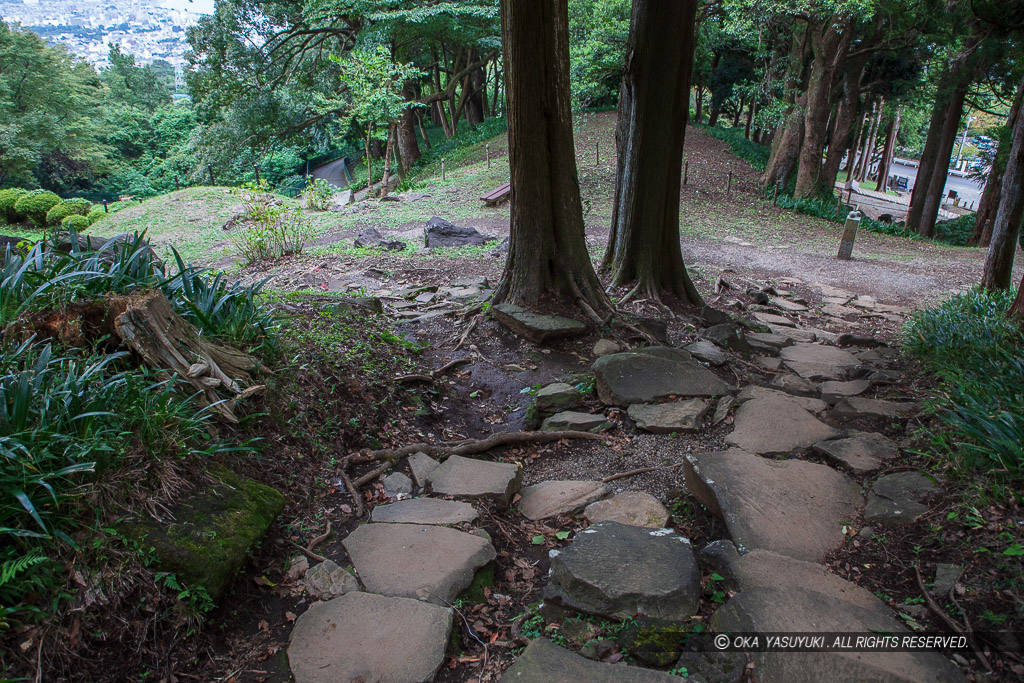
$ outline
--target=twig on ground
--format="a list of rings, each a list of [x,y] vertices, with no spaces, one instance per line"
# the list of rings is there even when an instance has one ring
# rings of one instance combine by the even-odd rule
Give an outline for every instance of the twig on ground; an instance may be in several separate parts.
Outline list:
[[[604,477],[601,481],[605,483],[642,474],[656,471],[662,469],[673,469],[682,465],[684,463],[676,463],[676,464],[665,466],[657,466],[640,468]]]
[[[365,507],[363,504],[362,497],[353,483],[351,479],[345,472],[341,472],[340,475],[349,493],[353,500],[355,507],[355,514],[357,519],[362,517],[365,512]]]
[[[357,489],[361,486],[366,484],[378,478],[393,466],[391,462],[388,462],[383,465],[375,469],[353,481],[353,486]]]
[[[949,597],[951,601],[960,611],[966,622],[962,625],[953,620],[935,601],[926,587],[918,564],[914,566],[916,577],[921,592],[929,608],[955,633],[966,636],[973,654],[986,669],[991,672],[992,668],[986,656],[977,645],[966,614],[957,602],[953,596],[953,588],[951,588]]]
[[[289,544],[293,546],[299,550],[308,557],[317,561],[323,562],[328,559],[316,553],[311,551],[290,539],[286,538],[284,540]]]
[[[314,548],[320,543],[326,540],[330,536],[331,530],[331,523],[328,519],[325,532],[322,534],[317,536],[310,540],[306,547],[308,552],[313,552]]]
[[[502,446],[548,443],[567,439],[604,440],[608,438],[604,435],[575,431],[541,432],[500,432],[480,440],[437,443],[420,442],[393,449],[382,449],[352,456],[351,463],[386,460],[390,463],[417,452],[423,452],[433,456],[474,455]]]

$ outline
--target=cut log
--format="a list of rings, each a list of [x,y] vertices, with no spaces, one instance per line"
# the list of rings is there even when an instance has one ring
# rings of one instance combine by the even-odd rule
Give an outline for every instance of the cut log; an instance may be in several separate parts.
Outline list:
[[[218,417],[231,424],[237,424],[238,420],[234,412],[236,401],[261,392],[264,387],[253,383],[251,373],[256,367],[256,361],[250,356],[230,347],[204,338],[196,327],[175,313],[169,300],[158,289],[144,293],[121,297],[111,297],[107,302],[114,317],[114,330],[127,346],[136,352],[147,365],[169,376],[173,373],[192,385],[209,402]],[[227,397],[220,396],[215,389],[222,389],[232,394]]]

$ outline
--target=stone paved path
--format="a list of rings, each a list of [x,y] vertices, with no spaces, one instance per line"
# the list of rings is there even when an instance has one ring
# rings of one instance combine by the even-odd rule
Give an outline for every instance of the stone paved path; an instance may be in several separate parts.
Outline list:
[[[690,454],[683,464],[688,492],[724,521],[728,536],[699,550],[665,526],[670,514],[656,498],[641,492],[619,493],[600,481],[547,481],[519,490],[523,473],[519,466],[454,456],[441,463],[419,453],[408,460],[417,498],[375,507],[370,520],[343,540],[359,584],[334,566],[308,572],[332,578],[321,596],[341,595],[315,604],[297,620],[287,653],[295,681],[429,681],[444,662],[453,624],[459,623],[450,605],[481,568],[496,558],[488,535],[475,528],[481,503],[507,507],[520,494],[513,514],[532,521],[568,513],[590,523],[566,549],[553,552],[544,598],[565,608],[616,620],[638,615],[658,619],[660,625],[688,622],[706,598],[699,577],[715,573],[732,595],[709,620],[712,632],[907,631],[885,604],[867,590],[829,573],[822,563],[828,554],[843,545],[859,519],[877,526],[904,524],[923,514],[936,485],[921,472],[901,472],[874,478],[900,446],[877,431],[913,413],[917,406],[906,401],[869,398],[875,386],[891,382],[892,350],[852,336],[841,349],[834,334],[802,327],[794,318],[808,306],[780,295],[757,316],[774,326],[755,333],[722,321],[688,350],[666,347],[624,350],[612,343],[598,344],[593,370],[602,403],[627,409],[636,429],[668,434],[708,429],[732,416],[731,451]],[[752,653],[754,673],[760,683],[795,683],[831,680],[966,681],[953,662],[937,654],[877,653]],[[529,644],[501,681],[669,681],[683,678],[634,665],[598,663],[539,637]],[[689,681],[745,681],[746,658],[708,650],[660,652],[660,662],[686,667]],[[540,390],[535,408],[546,423],[597,429],[607,428],[606,415],[573,412],[581,400],[572,385],[558,384]],[[763,365],[780,367],[768,386],[732,386],[707,368],[729,362],[752,348]],[[822,292],[840,316],[852,309],[899,313],[831,287]],[[517,316],[516,329],[535,321]],[[809,453],[827,464],[800,459]]]

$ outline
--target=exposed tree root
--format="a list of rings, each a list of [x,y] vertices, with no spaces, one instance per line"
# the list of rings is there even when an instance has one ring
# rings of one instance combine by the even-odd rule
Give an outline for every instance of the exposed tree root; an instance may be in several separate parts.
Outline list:
[[[524,432],[519,431],[496,433],[484,439],[467,441],[432,443],[420,442],[394,449],[383,449],[356,454],[351,457],[350,463],[381,461],[392,463],[403,457],[419,452],[423,452],[435,457],[447,457],[453,455],[474,455],[503,446],[548,443],[568,439],[601,440],[609,438],[603,435],[577,431],[539,432]]]

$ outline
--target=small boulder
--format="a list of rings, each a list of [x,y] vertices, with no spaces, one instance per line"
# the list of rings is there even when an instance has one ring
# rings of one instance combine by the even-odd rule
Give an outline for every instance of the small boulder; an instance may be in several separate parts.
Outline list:
[[[563,411],[549,417],[544,420],[541,426],[541,431],[588,431],[608,426],[607,418],[601,414],[594,414],[570,411]]]
[[[591,525],[608,521],[627,525],[658,529],[666,527],[670,517],[669,512],[657,498],[645,492],[625,491],[605,500],[600,500],[587,506],[583,514]]]
[[[512,304],[499,304],[491,308],[492,314],[496,320],[509,329],[535,343],[542,344],[555,339],[581,335],[586,332],[587,327],[583,322],[559,316],[536,313]]]
[[[329,600],[360,589],[357,579],[334,562],[330,560],[325,560],[308,569],[305,575],[305,582],[306,592],[313,597],[322,600]]]
[[[389,497],[393,498],[399,495],[408,495],[412,493],[413,487],[413,482],[408,476],[400,472],[395,472],[382,478],[381,482],[384,486],[385,490]]]
[[[546,386],[537,391],[534,397],[534,405],[538,411],[545,413],[553,413],[568,410],[577,407],[582,399],[580,392],[573,386],[566,383],[558,382]]]
[[[427,486],[429,475],[441,464],[425,453],[421,452],[417,452],[408,458],[408,464],[417,485],[421,487]]]
[[[884,461],[891,459],[898,454],[898,446],[889,439],[880,434],[864,432],[849,438],[820,442],[814,445],[814,451],[825,456],[834,461],[846,466],[854,474],[865,474],[875,471],[881,467]]]
[[[474,246],[481,246],[496,239],[491,236],[483,234],[473,228],[457,226],[442,218],[434,216],[428,221],[424,230],[426,248],[445,247]]]
[[[620,345],[613,341],[605,339],[599,339],[595,344],[593,348],[593,355],[599,357],[618,353],[621,349]]]
[[[690,353],[699,360],[715,366],[722,366],[730,360],[730,356],[726,353],[713,342],[706,340],[700,340],[684,347],[686,351]]]
[[[928,511],[928,507],[921,502],[941,490],[926,476],[918,472],[908,471],[885,475],[875,481],[869,493],[864,512],[865,523],[888,526],[897,526],[912,523]]]
[[[517,464],[492,462],[457,456],[451,456],[428,476],[433,493],[461,498],[493,501],[501,508],[507,507],[512,497],[518,490],[523,474],[522,470]]]
[[[838,346],[853,346],[863,348],[876,348],[886,346],[885,342],[873,337],[848,333],[838,335],[837,342]]]
[[[701,399],[697,398],[688,400],[654,405],[635,404],[628,407],[628,416],[635,421],[639,429],[655,434],[692,433],[698,432],[702,427],[704,418],[709,410],[709,406]]]
[[[732,323],[726,323],[703,329],[698,332],[698,336],[702,338],[710,341],[723,348],[742,353],[749,353],[753,350],[746,338],[744,331],[739,325]]]
[[[406,247],[406,243],[400,240],[388,240],[377,230],[373,228],[368,228],[360,232],[355,241],[354,246],[359,247],[379,247],[391,251],[403,251]]]

